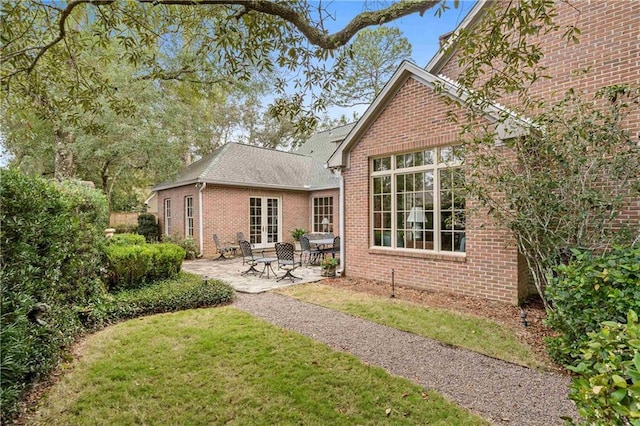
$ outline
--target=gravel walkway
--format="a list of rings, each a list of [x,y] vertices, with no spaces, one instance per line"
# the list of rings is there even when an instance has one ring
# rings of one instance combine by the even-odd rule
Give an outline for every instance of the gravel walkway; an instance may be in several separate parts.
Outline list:
[[[435,390],[493,423],[503,425],[547,425],[562,424],[561,416],[579,417],[574,405],[567,397],[569,378],[550,373],[544,373],[504,362],[469,351],[446,346],[432,340],[380,325],[342,313],[273,293],[249,294],[238,293],[235,307],[283,328],[292,330],[324,343],[335,349],[351,353],[366,363],[382,367],[392,374],[406,378],[427,388]]]

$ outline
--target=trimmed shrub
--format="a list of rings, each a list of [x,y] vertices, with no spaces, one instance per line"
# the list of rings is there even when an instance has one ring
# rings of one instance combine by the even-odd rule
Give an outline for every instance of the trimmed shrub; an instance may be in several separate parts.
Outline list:
[[[588,339],[588,333],[598,330],[601,323],[607,321],[626,322],[626,314],[630,309],[640,313],[640,247],[618,247],[608,254],[596,256],[590,253],[574,251],[574,259],[567,265],[562,265],[557,268],[557,275],[546,289],[546,294],[554,309],[548,313],[546,324],[560,334],[547,341],[549,353],[555,361],[564,364],[574,365]]]
[[[128,224],[116,224],[111,227],[116,230],[116,234],[133,233],[137,233],[138,227],[137,223],[136,225]]]
[[[80,183],[70,182],[59,184],[37,177],[28,177],[15,170],[0,170],[0,250],[2,254],[0,266],[1,321],[0,334],[1,390],[2,422],[8,421],[15,411],[20,396],[36,381],[54,368],[66,347],[84,330],[74,307],[104,298],[105,291],[100,278],[100,270],[103,259],[104,230],[108,219],[106,199],[101,193]]]
[[[164,243],[162,244],[122,245],[110,245],[105,248],[108,261],[108,284],[110,290],[118,290],[139,288],[155,280],[171,278],[179,272],[184,258],[184,249],[174,244]]]
[[[574,400],[586,425],[640,425],[640,327],[637,314],[633,311],[629,311],[625,324],[616,322],[604,322],[599,331],[589,333],[586,345],[582,350],[578,366],[568,368],[579,375],[574,379],[569,397]]]
[[[161,280],[175,276],[181,269],[182,263],[185,257],[185,252],[183,248],[177,245],[168,243],[152,244],[151,247],[153,248],[152,267],[149,273],[149,278],[152,280]]]
[[[200,276],[182,272],[173,279],[156,282],[145,288],[125,290],[114,294],[110,300],[95,304],[86,308],[85,322],[88,327],[98,327],[108,324],[145,315],[220,305],[230,303],[233,299],[235,293],[229,285],[216,280],[203,281]]]
[[[121,234],[115,234],[110,238],[108,240],[109,244],[120,245],[141,245],[146,244],[146,240],[144,236],[138,234],[130,233],[125,233]]]
[[[138,234],[143,235],[147,242],[155,242],[159,241],[160,232],[158,223],[155,215],[148,213],[141,213],[138,217],[138,228],[137,230]]]

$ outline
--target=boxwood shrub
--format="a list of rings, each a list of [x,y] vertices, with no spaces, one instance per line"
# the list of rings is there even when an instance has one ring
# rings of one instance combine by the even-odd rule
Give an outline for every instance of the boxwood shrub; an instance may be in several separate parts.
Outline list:
[[[575,365],[589,338],[588,333],[598,330],[602,322],[608,321],[625,322],[627,312],[631,311],[640,312],[640,246],[638,247],[618,247],[605,255],[594,255],[590,253],[574,251],[574,259],[567,265],[557,267],[557,276],[550,283],[546,290],[546,294],[553,307],[552,311],[548,313],[546,323],[558,332],[558,336],[548,340],[548,349],[553,359],[562,364]]]
[[[132,245],[110,244],[105,249],[108,261],[107,266],[108,285],[110,290],[117,290],[138,288],[154,281],[174,277],[180,270],[185,254],[181,247],[171,243],[160,243],[158,244],[136,244]]]
[[[118,245],[142,245],[146,243],[146,238],[142,235],[131,233],[124,233],[120,234],[114,234],[108,241],[109,244]]]

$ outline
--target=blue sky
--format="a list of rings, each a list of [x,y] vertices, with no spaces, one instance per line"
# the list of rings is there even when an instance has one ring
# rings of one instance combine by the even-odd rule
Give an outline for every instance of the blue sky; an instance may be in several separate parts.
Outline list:
[[[413,58],[415,63],[420,66],[425,66],[438,49],[439,45],[439,36],[452,30],[461,22],[476,2],[475,0],[461,0],[457,8],[452,7],[454,1],[450,0],[446,3],[450,8],[439,17],[434,15],[436,8],[428,10],[422,17],[417,13],[394,21],[386,25],[398,27],[413,46]],[[331,2],[325,2],[328,10],[335,14],[336,22],[327,26],[331,31],[345,26],[354,16],[364,11],[367,3],[369,7],[380,8],[389,2],[369,0],[338,0]]]
[[[424,67],[435,54],[439,47],[439,36],[455,29],[475,4],[477,0],[461,0],[457,8],[453,8],[453,1],[446,1],[450,9],[446,10],[440,17],[434,15],[437,7],[427,11],[422,17],[417,13],[391,22],[386,26],[394,26],[399,28],[412,45],[413,50],[412,59],[419,66]],[[369,8],[377,9],[389,3],[385,1],[369,0],[337,0],[329,2],[323,0],[322,3],[335,18],[335,22],[325,22],[326,27],[332,32],[342,28],[356,15],[366,10],[366,5],[369,4]],[[366,109],[366,105],[353,108],[330,108],[328,112],[329,116],[336,118],[343,114],[350,118],[354,110],[361,116]]]

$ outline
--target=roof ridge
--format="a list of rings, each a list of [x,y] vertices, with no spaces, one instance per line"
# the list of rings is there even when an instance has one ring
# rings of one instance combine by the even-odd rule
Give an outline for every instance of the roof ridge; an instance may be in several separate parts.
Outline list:
[[[209,162],[207,166],[205,167],[203,171],[198,177],[198,179],[204,179],[211,169],[218,161],[223,151],[227,150],[230,143],[227,143],[214,150],[211,154],[213,157]],[[204,156],[203,159],[205,158]]]
[[[266,150],[268,151],[294,155],[306,157],[308,157],[308,155],[302,154],[295,152],[280,150],[280,149],[261,146],[244,143],[236,142],[230,142],[224,145],[234,144],[240,146],[253,148]]]
[[[353,125],[357,122],[357,120],[355,121],[337,126],[324,130],[319,131],[315,133],[314,132],[314,136],[316,134],[324,133],[336,130],[337,129],[348,126]]]

